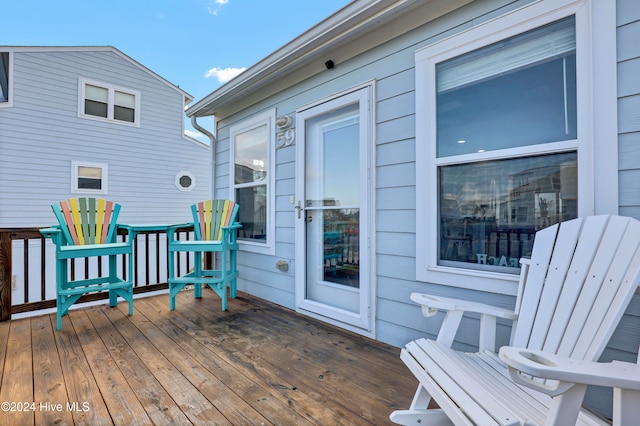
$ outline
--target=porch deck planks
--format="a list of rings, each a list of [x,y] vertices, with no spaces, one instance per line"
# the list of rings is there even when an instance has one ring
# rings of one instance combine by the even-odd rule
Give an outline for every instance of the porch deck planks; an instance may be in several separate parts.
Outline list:
[[[195,303],[186,309],[171,311],[175,314],[167,318],[190,333],[193,337],[260,386],[266,389],[288,407],[303,416],[307,421],[317,425],[334,424],[343,424],[345,418],[349,418],[349,414],[344,412],[343,408],[314,388],[304,392],[288,381],[271,364],[267,362],[264,356],[255,357],[255,351],[250,350],[252,343],[248,344],[237,336],[243,326],[238,326],[236,331],[229,333],[223,329],[224,323],[215,322],[218,311],[212,314],[207,311],[201,313],[202,304]],[[162,299],[156,298],[150,301],[160,312],[168,308]],[[289,359],[280,359],[278,363],[284,365],[285,369],[289,367]],[[261,350],[268,354],[269,348],[262,346]],[[255,342],[259,347],[261,342]],[[202,314],[206,315],[203,320]],[[178,298],[178,307],[180,302]]]
[[[49,316],[39,316],[31,319],[33,362],[33,400],[39,405],[48,403],[52,404],[43,409],[39,406],[35,413],[35,423],[44,425],[61,424],[72,424],[72,413],[67,409],[66,404],[68,400],[64,376],[53,331],[54,327]],[[56,407],[65,407],[60,410]]]
[[[169,360],[164,354],[172,348],[159,349],[129,321],[120,321],[116,326],[126,343],[133,351],[138,358],[146,361],[146,365],[160,384],[169,394],[192,423],[230,424],[222,414],[186,377],[189,373],[180,369]],[[102,311],[104,321],[111,323],[107,317],[109,313]]]
[[[33,379],[31,335],[30,320],[19,320],[11,323],[8,334],[3,376],[0,388],[0,403],[8,402],[18,404],[17,407],[22,409],[16,411],[11,423],[5,420],[4,412],[0,413],[0,423],[9,425],[32,424],[34,420],[34,412],[28,409],[23,409],[23,403],[33,401]]]
[[[11,325],[11,321],[4,321],[0,323],[0,365],[5,365],[5,359],[7,351],[9,334]],[[2,384],[4,369],[0,367],[0,392],[2,388]]]
[[[202,300],[194,300],[192,290],[178,294],[176,311],[168,312],[168,294],[137,299],[135,314],[129,318],[125,303],[114,309],[105,305],[73,310],[65,317],[62,331],[54,331],[55,314],[0,323],[0,356],[0,402],[22,398],[37,403],[62,403],[65,409],[59,412],[0,413],[0,424],[270,424],[389,424],[388,413],[411,400],[415,383],[413,376],[404,370],[398,355],[399,350],[299,315],[243,293],[230,301],[228,312],[220,312],[219,301],[211,291],[204,291]],[[77,411],[68,412],[67,401],[78,402]],[[91,409],[82,411],[82,402],[87,402]]]
[[[182,341],[176,342],[169,337],[151,321],[141,315],[127,318],[123,312],[111,309],[105,309],[104,313],[117,325],[126,338],[133,337],[142,332],[167,361],[181,373],[189,383],[184,389],[177,388],[179,392],[192,393],[192,387],[199,392],[217,411],[216,416],[206,420],[221,424],[227,423],[232,424],[264,424],[267,420],[243,399],[237,396],[235,392],[230,391],[232,384],[228,386],[220,380],[207,368],[192,357],[190,352],[181,346]]]
[[[412,381],[410,373],[395,361],[396,355],[391,347],[377,353],[378,363],[361,358],[355,354],[365,355],[367,350],[358,348],[372,346],[364,344],[364,338],[306,318],[281,309],[269,314],[270,304],[262,304],[259,299],[253,299],[252,315],[222,316],[219,323],[222,328],[217,334],[223,336],[233,335],[237,337],[238,350],[253,351],[256,343],[255,351],[271,365],[271,369],[296,387],[311,392],[320,388],[324,396],[328,395],[332,397],[328,404],[339,404],[333,409],[341,414],[348,409],[361,418],[376,424],[397,406],[392,400],[412,400],[414,390],[406,387],[407,381]],[[196,324],[220,312],[217,306],[205,303],[191,305],[193,310],[183,311]],[[384,344],[376,344],[376,348],[383,348]],[[336,343],[344,348],[336,348]]]
[[[100,312],[93,310],[81,310],[73,319],[73,326],[78,336],[79,341],[82,346],[88,362],[114,424],[142,425],[149,424],[151,421],[143,407],[136,397],[136,393],[130,386],[125,375],[123,375],[113,354],[103,341],[110,342],[109,338],[118,333],[109,321],[100,321]]]
[[[112,423],[111,418],[95,378],[90,367],[83,348],[69,316],[65,316],[63,320],[63,330],[52,332],[55,339],[59,358],[65,380],[67,392],[67,398],[66,402],[72,404],[71,409],[62,409],[71,413],[74,423],[79,424],[104,425]],[[77,311],[73,317],[85,315],[84,311]],[[38,404],[48,402],[36,400],[34,395],[34,402]]]
[[[251,406],[263,415],[268,422],[286,424],[302,425],[307,423],[303,416],[290,409],[286,398],[278,398],[275,391],[269,391],[270,385],[257,380],[257,376],[253,372],[253,364],[248,360],[241,360],[242,354],[230,353],[223,348],[213,343],[207,332],[189,323],[183,328],[179,325],[185,321],[171,321],[179,316],[173,315],[169,317],[164,314],[167,308],[166,304],[159,303],[159,298],[143,300],[135,306],[169,338],[176,342],[180,342],[180,347],[205,368],[212,373],[235,393],[245,401],[251,402]]]
[[[130,386],[135,392],[136,397],[154,424],[186,424],[190,423],[187,417],[168,392],[157,379],[153,372],[153,368],[160,368],[151,360],[144,360],[138,357],[130,344],[104,315],[101,309],[93,309],[90,316],[96,329],[101,330],[100,336],[106,348]],[[144,336],[139,336],[139,340],[132,343],[138,345]],[[111,329],[118,332],[105,332],[105,329]]]

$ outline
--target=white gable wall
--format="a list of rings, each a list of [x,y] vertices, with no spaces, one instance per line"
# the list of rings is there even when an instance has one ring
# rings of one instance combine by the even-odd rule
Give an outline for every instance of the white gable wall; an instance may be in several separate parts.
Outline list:
[[[99,195],[122,204],[121,221],[132,223],[160,223],[189,221],[189,204],[210,197],[210,147],[182,136],[184,116],[183,108],[184,94],[136,64],[111,50],[16,50],[13,56],[13,107],[0,108],[0,227],[49,226],[53,221],[50,205],[60,199],[86,195],[71,192],[71,160],[108,164],[108,193]],[[140,91],[140,126],[136,127],[78,117],[78,94],[80,78]],[[185,170],[196,177],[196,187],[187,193],[175,187],[175,176]]]

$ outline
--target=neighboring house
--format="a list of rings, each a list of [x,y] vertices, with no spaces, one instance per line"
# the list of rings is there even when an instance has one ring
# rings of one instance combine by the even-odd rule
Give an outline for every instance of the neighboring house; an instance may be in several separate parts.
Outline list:
[[[513,307],[517,285],[518,257],[528,255],[536,229],[576,216],[609,213],[640,217],[640,5],[636,0],[482,0],[405,1],[361,0],[354,1],[187,109],[188,117],[216,116],[215,193],[240,201],[243,230],[240,259],[240,289],[312,316],[399,347],[417,337],[436,335],[440,321],[422,318],[419,306],[409,301],[410,292],[426,292]],[[635,300],[603,356],[635,360],[640,340],[640,303]],[[477,344],[477,319],[468,318],[454,345],[468,349]],[[609,400],[592,391],[586,401],[606,413]],[[505,344],[509,327],[501,326],[498,337]]]
[[[72,197],[103,197],[119,203],[123,206],[118,222],[131,224],[182,223],[191,221],[190,204],[211,197],[211,148],[184,135],[184,109],[193,97],[113,47],[28,47],[0,46],[0,228],[48,227],[56,222],[50,204]],[[30,296],[25,300],[21,241],[13,241],[13,303],[40,300],[39,286],[30,286]],[[31,240],[29,277],[40,277],[39,241]],[[154,282],[166,282],[166,260],[158,255],[160,276],[146,277],[144,264],[138,267],[138,280]],[[47,298],[55,298],[55,263],[48,261],[46,272]],[[144,262],[145,245],[140,243],[138,261]],[[51,260],[55,254],[50,241],[47,246]]]
[[[189,205],[210,195],[210,147],[184,135],[184,107],[192,100],[192,96],[113,47],[28,47],[0,46],[0,227],[35,227],[51,225],[54,220],[50,205],[64,198],[88,196],[99,196],[122,203],[121,221],[132,223],[166,223],[187,221],[190,217]]]

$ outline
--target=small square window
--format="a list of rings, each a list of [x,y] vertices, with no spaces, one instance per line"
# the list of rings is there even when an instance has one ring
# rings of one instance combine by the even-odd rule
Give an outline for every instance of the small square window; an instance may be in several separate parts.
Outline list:
[[[90,193],[103,194],[107,193],[107,180],[108,168],[106,164],[88,163],[72,161],[72,192],[77,193]]]

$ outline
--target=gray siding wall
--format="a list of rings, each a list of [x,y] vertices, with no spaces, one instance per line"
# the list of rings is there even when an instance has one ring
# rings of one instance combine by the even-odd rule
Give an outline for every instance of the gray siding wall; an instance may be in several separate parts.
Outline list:
[[[183,94],[130,61],[111,51],[17,51],[14,55],[14,74],[13,107],[0,108],[0,227],[49,226],[53,221],[50,205],[60,199],[84,195],[71,192],[71,160],[108,164],[108,193],[101,196],[122,203],[121,221],[132,223],[186,222],[190,217],[189,204],[210,196],[210,147],[183,137]],[[79,77],[135,90],[141,93],[140,128],[78,118],[78,86]],[[175,175],[182,171],[191,172],[196,178],[196,187],[190,192],[180,191],[174,184]]]
[[[418,282],[415,276],[415,120],[415,95],[414,52],[419,48],[527,3],[494,0],[473,3],[337,66],[333,70],[321,73],[292,88],[219,121],[218,178],[218,194],[228,195],[228,148],[229,126],[266,109],[277,107],[277,116],[293,114],[296,108],[372,79],[376,82],[375,154],[376,204],[376,251],[375,256],[377,299],[376,331],[378,340],[400,347],[409,341],[421,337],[436,337],[443,315],[435,318],[422,318],[420,307],[409,300],[410,292],[423,292],[474,300],[512,309],[515,297]],[[640,4],[635,0],[618,0],[619,121],[620,213],[640,219],[640,73]],[[289,200],[295,193],[295,146],[277,150],[276,182],[276,257],[242,253],[239,258],[241,271],[240,288],[290,308],[295,308],[293,272],[295,268],[293,257],[295,214]],[[640,315],[640,302],[636,296],[603,356],[603,360],[622,359],[635,362],[640,342],[638,319]],[[464,317],[455,345],[458,349],[475,350],[477,343],[478,317]],[[587,404],[603,413],[611,413],[610,390],[592,389],[587,394]],[[507,344],[510,327],[508,323],[499,323],[498,343]],[[282,258],[290,260],[293,266],[287,274],[275,270],[276,261]]]
[[[640,3],[636,0],[617,0],[617,51],[618,71],[617,75],[618,91],[618,111],[619,195],[619,214],[640,219]],[[640,340],[640,296],[636,296],[626,313],[603,355],[602,360],[622,359],[631,362],[636,362]],[[611,389],[601,389],[602,394],[594,392],[588,394],[586,402],[602,412],[609,412],[611,405]]]

